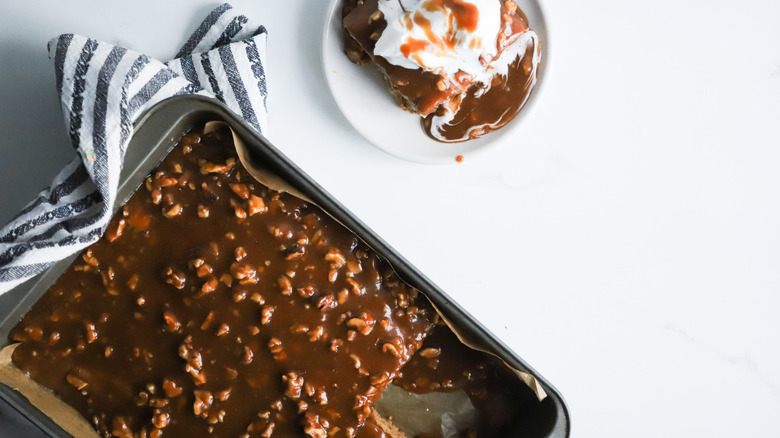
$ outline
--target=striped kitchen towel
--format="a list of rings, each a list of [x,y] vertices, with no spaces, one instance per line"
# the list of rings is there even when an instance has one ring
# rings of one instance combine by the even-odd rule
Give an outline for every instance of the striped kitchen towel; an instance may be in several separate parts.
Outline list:
[[[98,240],[103,233],[112,215],[125,150],[133,130],[133,124],[148,108],[171,96],[190,93],[216,97],[262,133],[267,132],[265,54],[267,29],[235,11],[229,4],[223,4],[212,11],[186,42],[173,61],[164,63],[132,50],[72,34],[61,35],[49,43],[49,52],[56,71],[56,83],[69,136],[78,156],[55,177],[50,187],[45,189],[7,225],[0,232],[0,294],[41,272],[58,261]]]

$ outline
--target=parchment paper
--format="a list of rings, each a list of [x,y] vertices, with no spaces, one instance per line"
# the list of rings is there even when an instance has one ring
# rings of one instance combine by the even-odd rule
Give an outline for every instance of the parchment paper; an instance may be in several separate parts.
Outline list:
[[[91,425],[74,409],[60,399],[52,392],[37,383],[12,364],[12,356],[13,352],[19,344],[12,344],[0,350],[0,382],[16,390],[26,397],[32,404],[67,432],[77,438],[100,438]]]
[[[24,396],[37,408],[75,438],[100,438],[91,425],[74,409],[61,400],[49,390],[35,382],[12,363],[12,353],[19,344],[12,344],[0,350],[0,382],[18,391]],[[274,190],[285,192],[316,205],[306,196],[270,170],[249,159],[249,153],[243,142],[227,123],[220,121],[212,121],[205,124],[204,133],[214,132],[221,129],[230,130],[239,159],[250,174],[261,183]],[[446,312],[434,307],[442,319],[464,344],[476,350],[482,351],[497,357],[494,353],[468,336],[468,332],[453,323]],[[504,362],[534,393],[540,402],[548,396],[541,384],[534,376],[512,367]]]

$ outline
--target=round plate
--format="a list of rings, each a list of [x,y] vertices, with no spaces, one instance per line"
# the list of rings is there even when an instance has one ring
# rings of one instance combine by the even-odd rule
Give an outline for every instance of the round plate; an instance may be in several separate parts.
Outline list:
[[[433,140],[423,130],[420,116],[401,109],[388,90],[379,70],[374,65],[359,66],[349,60],[343,50],[343,29],[341,23],[342,0],[330,0],[322,36],[322,63],[329,88],[339,108],[356,130],[371,143],[387,153],[406,160],[428,164],[454,163],[456,156],[471,154],[482,150],[499,139],[516,130],[538,98],[549,60],[549,39],[542,9],[536,0],[516,0],[517,4],[528,17],[531,28],[537,32],[542,50],[542,57],[537,73],[537,83],[524,107],[517,116],[504,127],[481,138],[458,143],[444,143]]]

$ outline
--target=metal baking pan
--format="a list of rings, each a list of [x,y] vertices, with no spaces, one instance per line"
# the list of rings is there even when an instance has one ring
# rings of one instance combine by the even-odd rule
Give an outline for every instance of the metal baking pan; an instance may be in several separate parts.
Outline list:
[[[250,153],[250,159],[278,175],[347,227],[389,262],[406,282],[424,293],[435,306],[467,336],[498,356],[511,366],[534,376],[548,395],[542,402],[532,401],[517,408],[518,416],[523,416],[522,429],[509,435],[530,438],[567,438],[570,433],[570,418],[565,402],[557,390],[448,296],[444,292],[342,205],[263,137],[218,101],[200,96],[181,96],[168,99],[151,108],[136,124],[136,129],[127,151],[118,194],[117,209],[126,202],[147,176],[159,163],[182,136],[194,126],[212,120],[222,120],[228,123],[244,141]],[[9,292],[15,306],[2,316],[0,327],[0,348],[8,345],[8,334],[11,329],[65,270],[77,255],[74,255],[56,264],[44,273]],[[21,394],[6,386],[0,384],[0,397],[45,433],[53,437],[69,437],[67,433],[34,407]]]

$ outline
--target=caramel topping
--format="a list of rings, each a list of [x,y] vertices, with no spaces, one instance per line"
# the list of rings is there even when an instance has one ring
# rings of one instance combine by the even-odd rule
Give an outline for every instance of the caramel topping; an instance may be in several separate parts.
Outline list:
[[[104,436],[164,436],[287,437],[312,436],[361,429],[383,389],[415,352],[431,328],[434,314],[424,299],[399,280],[391,268],[355,236],[315,206],[257,183],[238,162],[229,134],[188,134],[112,220],[109,234],[84,252],[11,332],[11,338],[22,342],[14,352],[13,363],[78,410]],[[172,181],[182,174],[189,175],[186,185]],[[390,377],[383,383],[370,379],[378,374]],[[381,330],[375,325],[378,320],[386,321]],[[382,345],[392,345],[390,355]]]

